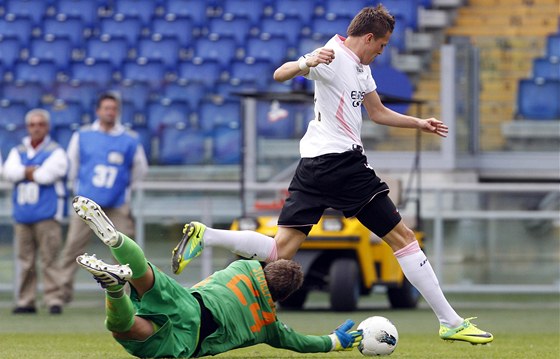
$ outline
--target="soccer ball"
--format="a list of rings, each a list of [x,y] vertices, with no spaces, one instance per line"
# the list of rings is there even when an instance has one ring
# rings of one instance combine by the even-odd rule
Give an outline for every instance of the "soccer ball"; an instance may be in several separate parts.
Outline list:
[[[357,329],[363,331],[363,339],[357,348],[364,356],[377,356],[390,355],[395,350],[398,340],[398,333],[396,328],[390,320],[384,317],[378,316],[373,316],[364,320],[358,325]]]

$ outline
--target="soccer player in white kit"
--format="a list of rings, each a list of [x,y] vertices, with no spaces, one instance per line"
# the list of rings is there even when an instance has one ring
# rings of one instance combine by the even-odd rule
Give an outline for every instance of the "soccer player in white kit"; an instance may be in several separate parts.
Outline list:
[[[413,231],[405,225],[396,207],[388,196],[389,188],[376,174],[367,161],[360,136],[362,121],[361,105],[364,105],[370,119],[376,123],[396,127],[417,129],[443,137],[447,135],[448,127],[435,118],[422,119],[397,113],[384,106],[379,97],[369,66],[387,45],[395,25],[394,17],[382,6],[363,8],[353,19],[347,30],[348,38],[336,34],[322,47],[293,61],[285,63],[274,72],[274,80],[282,82],[300,75],[315,81],[315,115],[300,143],[301,159],[289,188],[289,194],[278,220],[278,231],[274,239],[255,232],[244,231],[238,232],[218,230],[193,222],[185,226],[185,235],[173,252],[173,269],[178,274],[207,245],[225,247],[242,256],[270,262],[279,258],[292,259],[314,225],[318,222],[325,209],[330,207],[343,212],[346,217],[355,217],[365,226],[385,241],[392,249],[407,279],[418,289],[435,313],[440,323],[439,336],[445,340],[459,340],[482,345],[493,340],[492,334],[479,329],[467,319],[460,317],[446,300],[431,265],[416,240]]]

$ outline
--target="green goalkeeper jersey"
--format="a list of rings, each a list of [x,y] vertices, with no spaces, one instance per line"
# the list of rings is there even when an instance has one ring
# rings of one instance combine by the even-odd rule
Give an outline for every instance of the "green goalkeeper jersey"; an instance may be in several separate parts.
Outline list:
[[[219,354],[232,349],[263,343],[276,347],[304,353],[327,352],[331,350],[332,344],[331,340],[327,335],[323,336],[304,335],[294,331],[277,319],[275,305],[270,294],[262,268],[259,262],[252,260],[240,260],[233,263],[225,269],[217,272],[193,287],[191,291],[200,293],[205,305],[209,309],[218,325],[218,329],[201,343],[199,356]]]

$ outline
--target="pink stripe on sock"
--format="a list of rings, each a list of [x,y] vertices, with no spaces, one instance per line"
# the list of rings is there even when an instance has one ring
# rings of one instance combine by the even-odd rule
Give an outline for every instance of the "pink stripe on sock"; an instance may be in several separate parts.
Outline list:
[[[394,252],[394,255],[398,258],[400,258],[420,251],[421,249],[419,246],[419,244],[416,240],[414,241],[408,245]]]
[[[269,255],[264,262],[269,263],[277,260],[278,258],[277,248],[276,241],[274,241],[274,244],[272,249]]]

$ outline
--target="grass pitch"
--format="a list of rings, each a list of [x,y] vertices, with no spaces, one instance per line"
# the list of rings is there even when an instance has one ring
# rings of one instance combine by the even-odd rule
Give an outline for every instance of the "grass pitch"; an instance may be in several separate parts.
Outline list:
[[[383,295],[376,294],[362,298],[359,310],[351,313],[335,313],[328,310],[326,297],[320,294],[312,295],[307,311],[297,312],[279,311],[279,319],[300,332],[319,335],[329,333],[347,318],[353,319],[356,323],[372,315],[381,315],[391,319],[399,331],[399,343],[391,358],[467,358],[471,359],[506,358],[560,359],[560,306],[557,295],[541,297],[531,296],[450,296],[450,301],[462,316],[479,316],[474,322],[495,335],[494,343],[483,346],[474,346],[467,343],[446,343],[437,337],[438,324],[434,315],[424,304],[417,310],[389,310]],[[132,358],[112,338],[103,326],[104,314],[102,293],[92,293],[67,308],[62,316],[51,316],[43,308],[38,315],[21,315],[15,316],[10,313],[9,300],[0,309],[0,358],[53,358],[62,359],[86,358],[121,359]],[[363,358],[358,351],[334,353],[310,354],[300,354],[272,348],[265,345],[259,345],[222,354],[215,358]]]

